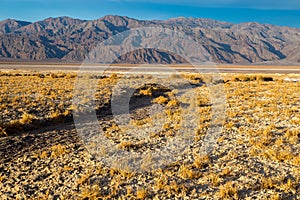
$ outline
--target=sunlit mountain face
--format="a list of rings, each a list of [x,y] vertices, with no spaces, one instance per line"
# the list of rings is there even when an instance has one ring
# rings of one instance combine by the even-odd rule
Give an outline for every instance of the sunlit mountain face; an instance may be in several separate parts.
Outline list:
[[[27,22],[9,19],[0,22],[0,39],[1,43],[0,52],[0,60],[19,60],[42,61],[49,60],[81,62],[90,51],[101,42],[116,34],[131,30],[138,28],[151,27],[157,27],[161,26],[167,29],[180,31],[190,37],[194,37],[211,56],[215,63],[245,64],[271,62],[296,63],[300,61],[299,57],[300,47],[300,38],[299,29],[295,28],[277,26],[253,22],[236,24],[201,18],[188,18],[182,17],[165,20],[140,20],[127,17],[110,15],[94,20],[81,20],[68,17],[50,18],[41,21],[33,22]],[[171,64],[185,62],[175,56],[162,51],[144,49],[139,52],[133,52],[122,57],[118,62],[123,63],[166,63]],[[138,37],[130,39],[138,41]]]

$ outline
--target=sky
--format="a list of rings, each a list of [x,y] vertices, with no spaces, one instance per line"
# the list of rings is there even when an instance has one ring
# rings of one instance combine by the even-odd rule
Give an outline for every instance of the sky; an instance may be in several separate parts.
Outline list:
[[[139,19],[167,19],[181,16],[185,17],[204,18],[208,18],[235,23],[248,22],[258,22],[285,26],[300,27],[300,0],[174,0],[170,1],[164,0],[0,0],[0,21],[9,18],[27,21],[38,21],[50,17],[66,16],[83,19],[96,19],[109,14],[116,15],[126,16]]]

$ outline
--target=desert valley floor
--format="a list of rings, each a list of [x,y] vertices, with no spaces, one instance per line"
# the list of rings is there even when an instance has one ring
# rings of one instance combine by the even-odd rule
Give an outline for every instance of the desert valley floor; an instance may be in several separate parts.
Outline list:
[[[275,72],[246,74],[229,73],[211,74],[200,74],[184,72],[164,78],[153,75],[125,75],[112,73],[99,75],[89,73],[79,75],[70,71],[27,71],[17,70],[0,70],[0,195],[2,200],[9,199],[275,199],[300,199],[300,126],[300,81],[300,75],[291,72],[275,74]],[[175,159],[169,162],[163,163],[162,167],[153,167],[153,163],[144,167],[118,165],[121,161],[114,158],[112,152],[103,152],[95,147],[99,134],[113,145],[115,150],[144,156],[153,151],[159,153],[164,146],[186,132],[190,132],[192,140],[181,153],[174,152]],[[116,120],[116,113],[111,109],[112,101],[116,104],[126,97],[126,91],[132,91],[128,104],[130,122],[121,124]],[[89,131],[89,122],[83,119],[75,124],[73,119],[94,112],[100,128],[98,132]],[[211,129],[219,131],[212,149],[207,154],[199,153],[212,133]],[[79,134],[80,127],[88,127],[83,134]],[[138,136],[140,129],[146,134],[142,137]],[[93,88],[92,99],[88,93]],[[193,127],[185,126],[189,122]],[[104,161],[101,157],[109,157]]]

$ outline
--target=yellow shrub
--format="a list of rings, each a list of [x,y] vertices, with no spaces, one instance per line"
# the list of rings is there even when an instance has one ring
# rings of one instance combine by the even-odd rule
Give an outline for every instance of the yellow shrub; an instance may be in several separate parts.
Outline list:
[[[32,122],[33,117],[34,116],[26,113],[25,113],[20,117],[22,118],[18,121],[22,124],[28,124]]]
[[[168,102],[168,98],[167,98],[163,96],[160,96],[156,98],[152,101],[153,103],[164,104]]]
[[[148,96],[152,96],[153,95],[152,90],[151,88],[148,88],[144,90],[140,90],[139,93],[141,95]]]
[[[179,106],[179,102],[176,100],[172,100],[167,103],[167,107],[178,107]]]

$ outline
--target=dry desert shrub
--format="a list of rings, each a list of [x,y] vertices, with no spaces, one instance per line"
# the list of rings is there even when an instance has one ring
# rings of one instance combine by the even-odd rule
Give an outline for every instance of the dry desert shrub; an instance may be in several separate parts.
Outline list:
[[[146,198],[148,194],[146,189],[144,188],[139,188],[136,193],[136,197],[139,199],[145,199]]]
[[[233,182],[226,182],[225,184],[220,186],[219,191],[219,197],[223,199],[239,199],[238,192],[238,190],[236,186]]]
[[[169,100],[169,99],[163,96],[160,96],[156,98],[151,102],[161,104],[166,104]]]

